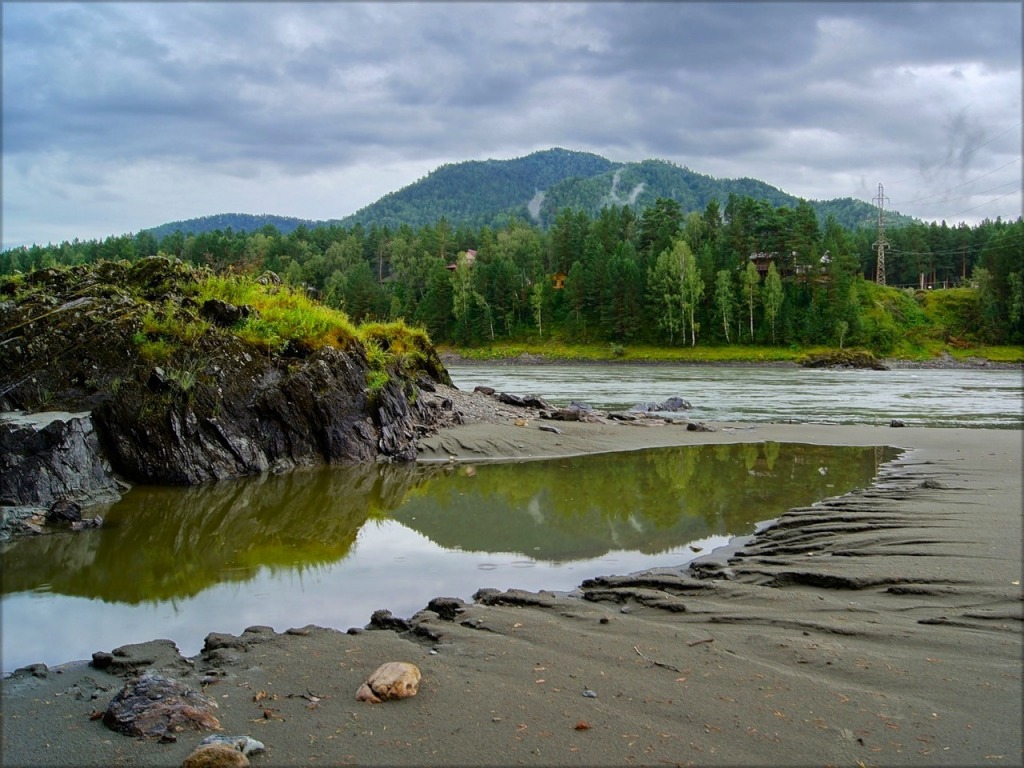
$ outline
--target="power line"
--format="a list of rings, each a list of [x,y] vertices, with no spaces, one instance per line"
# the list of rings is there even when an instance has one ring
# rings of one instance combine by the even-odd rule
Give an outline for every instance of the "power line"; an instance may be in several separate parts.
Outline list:
[[[962,153],[956,158],[951,158],[945,162],[934,167],[934,170],[938,170],[952,164],[956,160],[961,160],[971,155],[1002,137],[1024,125],[1024,121],[1021,121],[993,137],[993,138],[968,151]],[[900,184],[915,177],[911,176],[904,179],[897,180],[894,184]]]
[[[958,255],[965,253],[969,253],[973,255],[980,252],[985,248],[987,244],[965,244],[954,248],[937,251],[905,251],[894,248],[890,251],[890,256],[935,256]],[[1018,245],[1024,245],[1024,236],[1010,241],[1006,244],[1011,246]]]
[[[942,191],[905,201],[904,204],[909,204],[923,201],[935,197],[941,196],[982,179],[1020,161],[1021,157],[1018,155],[1015,159],[1001,166],[981,175],[955,186]]]
[[[969,194],[956,197],[948,198],[942,202],[950,202],[958,200],[966,200],[983,195],[990,194],[1009,186],[1020,183],[1016,181],[1010,181],[989,189]]]
[[[1023,187],[988,201],[985,203],[973,207],[957,213],[950,217],[952,219],[963,214],[986,206],[1017,193],[1022,191]]]

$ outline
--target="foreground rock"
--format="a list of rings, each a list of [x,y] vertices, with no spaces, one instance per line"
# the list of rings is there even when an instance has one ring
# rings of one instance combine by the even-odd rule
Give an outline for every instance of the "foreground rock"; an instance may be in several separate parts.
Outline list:
[[[200,746],[189,755],[182,763],[182,768],[245,768],[251,764],[247,756],[241,751],[233,747],[219,743],[215,743]]]
[[[176,734],[186,729],[199,730],[220,730],[220,723],[214,713],[218,706],[214,700],[198,691],[174,679],[157,674],[147,674],[128,681],[111,701],[103,715],[103,723],[113,730],[126,735],[175,740]]]
[[[419,668],[414,664],[407,662],[396,662],[392,661],[381,665],[371,674],[367,680],[358,690],[356,696],[356,700],[372,703],[380,703],[387,700],[408,698],[417,695],[421,674]]]
[[[37,414],[11,413],[0,415],[0,540],[22,532],[40,533],[44,524],[82,528],[95,524],[97,517],[83,518],[82,509],[118,500],[123,487],[116,479],[100,448],[98,436],[88,413],[47,412]]]
[[[123,262],[43,270],[0,285],[0,410],[34,412],[58,408],[91,413],[94,434],[83,419],[78,449],[57,453],[39,450],[48,438],[22,435],[4,450],[5,461],[25,466],[10,482],[21,490],[11,498],[23,499],[34,483],[36,496],[60,494],[88,480],[110,484],[102,465],[107,460],[115,473],[131,481],[161,484],[188,484],[319,463],[415,459],[415,438],[455,419],[436,399],[418,396],[435,385],[452,382],[429,342],[421,342],[385,371],[374,370],[360,341],[309,349],[291,342],[278,352],[262,351],[226,326],[254,314],[253,308],[195,304],[196,285],[210,274],[157,256],[131,264]],[[179,337],[168,343],[160,329],[173,323],[194,329],[185,344]],[[38,474],[34,467],[54,463],[71,477],[57,483]]]
[[[265,744],[248,736],[233,736],[213,735],[203,739],[197,747],[182,763],[182,768],[244,768],[250,765],[249,755],[265,752]]]

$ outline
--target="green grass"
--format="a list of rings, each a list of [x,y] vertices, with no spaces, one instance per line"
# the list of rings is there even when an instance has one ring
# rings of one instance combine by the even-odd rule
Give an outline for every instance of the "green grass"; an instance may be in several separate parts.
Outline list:
[[[401,320],[386,323],[378,322],[365,323],[357,328],[358,337],[366,350],[371,369],[368,382],[371,394],[381,390],[390,380],[389,369],[394,368],[403,373],[407,373],[421,368],[426,361],[432,347],[429,337],[423,329],[408,326]]]
[[[268,351],[281,351],[291,343],[304,351],[310,352],[328,346],[344,349],[348,348],[358,336],[356,328],[345,313],[325,306],[309,298],[305,293],[284,285],[263,285],[250,278],[231,275],[215,275],[200,281],[197,300],[201,303],[214,298],[239,306],[247,305],[256,309],[258,314],[242,321],[232,331],[247,344]]]
[[[482,361],[514,359],[523,355],[538,355],[550,360],[573,361],[677,362],[684,363],[770,362],[794,361],[820,348],[799,348],[734,345],[718,347],[701,346],[691,347],[662,347],[647,345],[573,344],[558,341],[540,343],[524,343],[492,344],[484,347],[470,348],[459,348],[448,346],[439,346],[439,351],[456,353],[465,359]]]
[[[587,362],[617,361],[645,363],[653,362],[706,364],[799,362],[806,357],[836,351],[831,347],[824,346],[804,347],[771,347],[736,345],[713,347],[664,348],[651,346],[627,345],[623,355],[614,354],[609,344],[573,345],[559,342],[548,344],[535,343],[493,344],[485,347],[467,348],[439,344],[439,352],[457,354],[463,359],[483,362],[497,360],[510,360],[525,355],[542,357],[547,360],[570,362],[574,361]],[[1024,348],[1012,346],[993,346],[959,349],[935,340],[919,346],[901,345],[888,356],[920,362],[924,362],[946,354],[960,360],[977,357],[995,362],[1024,364]],[[859,349],[848,345],[845,349],[850,352]]]
[[[980,346],[966,349],[950,348],[946,350],[953,357],[957,359],[964,359],[972,357],[979,357],[994,362],[1024,364],[1024,346]]]
[[[162,338],[169,341],[177,341],[187,344],[193,343],[200,338],[209,330],[210,324],[193,313],[182,311],[169,301],[159,308],[150,308],[142,318],[141,332],[150,338]]]

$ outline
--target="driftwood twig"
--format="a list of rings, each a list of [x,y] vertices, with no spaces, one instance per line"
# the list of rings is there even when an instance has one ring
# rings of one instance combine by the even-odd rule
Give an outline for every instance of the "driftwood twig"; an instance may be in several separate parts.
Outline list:
[[[652,659],[639,650],[638,646],[634,646],[635,652],[641,657],[653,665],[658,666],[677,672],[681,672],[681,670],[675,666]]]

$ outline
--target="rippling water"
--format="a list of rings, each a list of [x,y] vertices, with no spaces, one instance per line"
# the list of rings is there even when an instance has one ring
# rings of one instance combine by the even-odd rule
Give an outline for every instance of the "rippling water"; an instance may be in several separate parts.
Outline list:
[[[793,422],[849,424],[887,424],[893,419],[902,419],[910,426],[996,428],[1024,428],[1024,376],[1020,370],[962,369],[832,370],[781,366],[777,367],[603,364],[531,365],[460,364],[448,366],[455,385],[466,391],[480,384],[516,394],[536,394],[561,407],[576,399],[601,409],[627,409],[641,402],[661,402],[671,396],[683,397],[694,407],[686,416],[703,421]]]

